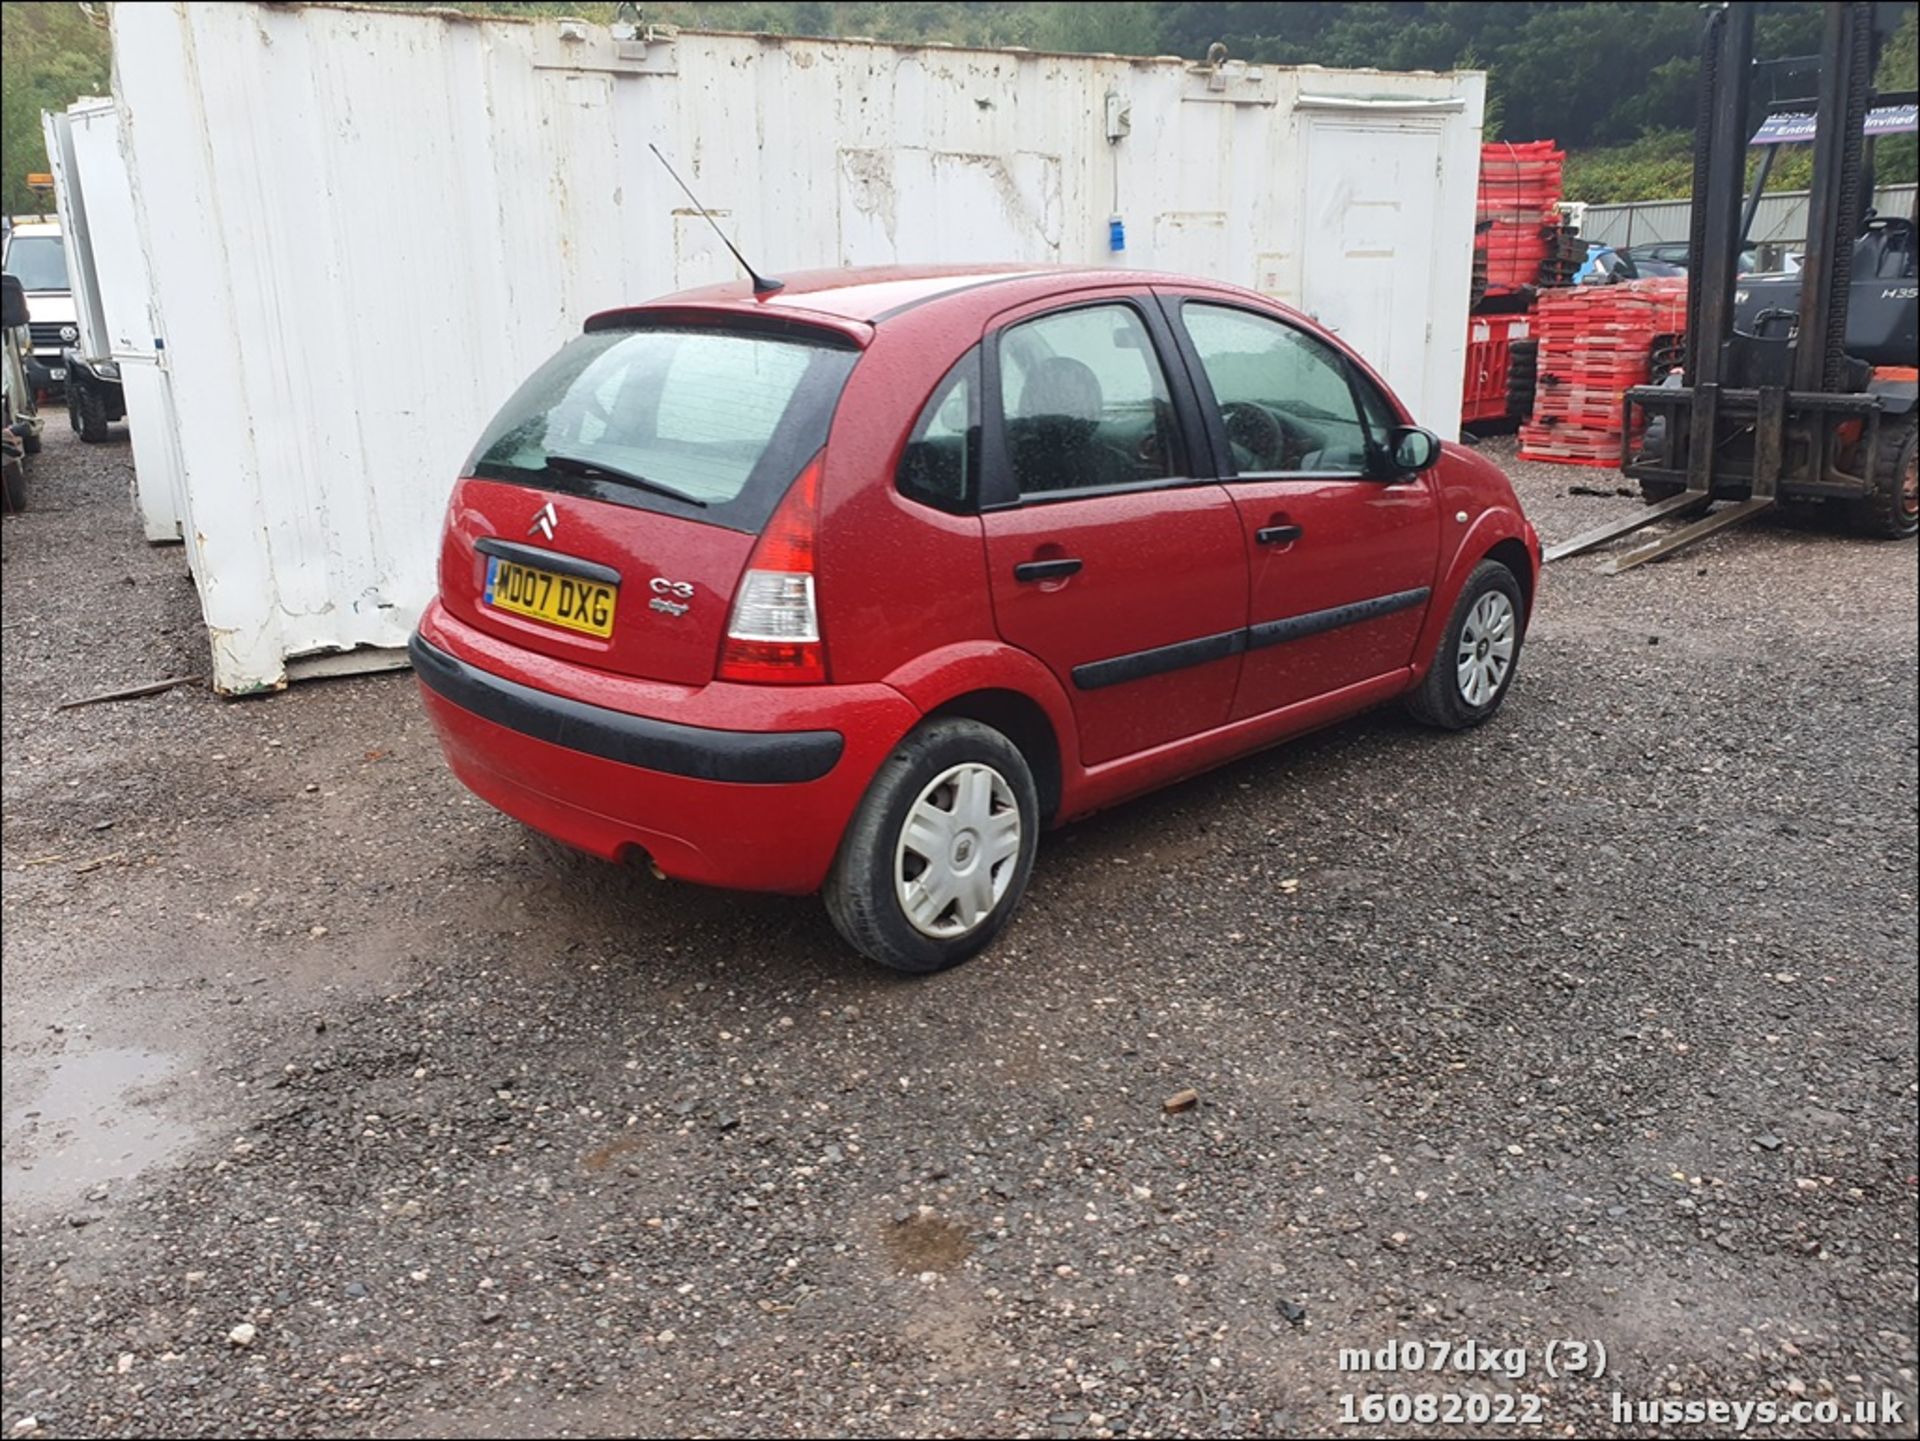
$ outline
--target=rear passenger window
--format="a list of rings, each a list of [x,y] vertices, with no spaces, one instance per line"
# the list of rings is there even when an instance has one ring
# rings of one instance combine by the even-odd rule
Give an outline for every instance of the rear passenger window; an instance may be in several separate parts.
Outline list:
[[[948,511],[965,511],[974,508],[979,449],[978,349],[963,357],[940,382],[918,418],[900,462],[896,482],[901,492],[926,504]]]
[[[1000,343],[1000,388],[1008,454],[1021,495],[1099,488],[1163,479],[1182,473],[1168,387],[1144,322],[1130,306],[1109,304],[1072,309],[1025,322],[1008,330]]]

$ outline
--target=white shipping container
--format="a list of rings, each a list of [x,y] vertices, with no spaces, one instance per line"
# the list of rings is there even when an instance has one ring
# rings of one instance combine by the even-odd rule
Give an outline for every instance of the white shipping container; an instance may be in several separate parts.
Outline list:
[[[147,540],[158,543],[183,539],[184,481],[165,350],[152,306],[153,292],[139,235],[130,175],[121,150],[119,115],[111,99],[88,98],[74,102],[66,112],[43,115],[43,125],[73,283],[81,348],[89,358],[112,360],[119,370],[136,467],[136,501]]]
[[[1234,280],[1301,306],[1359,347],[1429,426],[1446,435],[1458,429],[1484,82],[1479,72],[1398,74],[689,33],[617,39],[603,26],[301,5],[115,5],[115,88],[177,422],[187,537],[212,642],[216,686],[230,693],[276,686],[349,647],[400,647],[432,590],[441,508],[462,458],[499,402],[593,311],[734,275],[734,262],[647,149],[658,143],[750,259],[765,271],[873,263],[1003,260],[1154,267]],[[1113,217],[1124,222],[1125,250],[1108,249]]]

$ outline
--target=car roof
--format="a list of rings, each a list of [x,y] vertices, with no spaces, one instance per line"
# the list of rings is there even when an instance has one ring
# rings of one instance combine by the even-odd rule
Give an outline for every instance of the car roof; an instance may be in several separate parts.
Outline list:
[[[781,275],[782,289],[758,297],[747,279],[674,293],[640,305],[605,311],[588,320],[587,329],[607,328],[682,309],[719,310],[802,323],[823,324],[864,339],[875,328],[940,301],[947,312],[959,305],[983,318],[1026,302],[1076,291],[1106,288],[1166,286],[1238,295],[1269,306],[1279,304],[1268,297],[1217,281],[1153,271],[1087,266],[1001,264],[997,265],[892,266],[817,270]]]

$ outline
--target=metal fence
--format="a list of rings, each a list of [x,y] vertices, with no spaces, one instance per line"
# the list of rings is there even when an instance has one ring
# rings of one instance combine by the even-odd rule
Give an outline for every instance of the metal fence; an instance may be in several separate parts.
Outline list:
[[[1692,205],[1687,198],[1587,206],[1580,232],[1589,241],[1620,247],[1687,240]],[[1768,192],[1760,201],[1749,238],[1762,248],[1762,264],[1776,262],[1780,253],[1800,248],[1805,242],[1808,191]],[[1912,217],[1915,212],[1916,185],[1909,183],[1879,187],[1875,193],[1875,207],[1879,214]]]

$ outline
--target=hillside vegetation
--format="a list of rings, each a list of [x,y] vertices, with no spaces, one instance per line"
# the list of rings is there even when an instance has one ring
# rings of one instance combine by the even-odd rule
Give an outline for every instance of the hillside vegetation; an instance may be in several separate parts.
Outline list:
[[[1489,73],[1489,138],[1554,139],[1569,151],[1568,198],[1598,201],[1684,196],[1690,182],[1688,136],[1696,95],[1699,7],[1660,0],[1385,0],[1222,3],[1060,0],[846,0],[738,0],[734,3],[652,3],[644,18],[690,27],[1124,54],[1173,54],[1199,60],[1216,41],[1244,60],[1400,69],[1479,68]],[[4,32],[4,204],[14,213],[37,209],[24,176],[45,169],[38,113],[107,88],[110,67],[106,31],[76,4],[50,0],[10,0]],[[1762,58],[1809,55],[1818,51],[1821,6],[1802,0],[1757,0],[1757,49]],[[431,0],[436,7],[506,14],[572,14],[606,22],[616,8],[603,0],[560,0],[518,5],[504,0]],[[1915,13],[1910,10],[1882,65],[1883,88],[1915,88]],[[1883,183],[1916,178],[1916,152],[1912,136],[1881,145],[1877,178]],[[1762,93],[1789,97],[1812,90],[1812,78],[1776,67],[1763,72]],[[1782,155],[1772,188],[1805,184],[1808,150]]]

